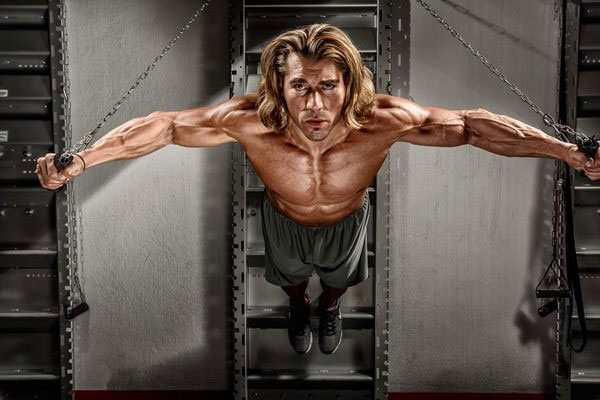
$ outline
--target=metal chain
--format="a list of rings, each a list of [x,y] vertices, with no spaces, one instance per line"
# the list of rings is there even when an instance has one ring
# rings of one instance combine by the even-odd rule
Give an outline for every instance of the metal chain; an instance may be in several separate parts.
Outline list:
[[[529,105],[534,112],[541,116],[544,123],[555,131],[558,138],[569,143],[569,137],[574,137],[577,142],[585,142],[589,140],[588,136],[575,130],[568,126],[557,122],[552,116],[546,113],[515,85],[506,78],[494,65],[455,30],[426,3],[422,0],[415,0],[429,13],[483,64],[495,75],[508,86],[511,91],[520,97],[522,101]],[[559,290],[562,289],[565,244],[564,219],[565,208],[564,199],[564,190],[570,190],[570,188],[564,188],[564,176],[565,172],[561,161],[556,160],[554,172],[553,204],[557,202],[558,208],[553,207],[553,227],[552,238],[553,256],[557,269],[556,282]],[[560,314],[562,299],[557,299],[559,305],[556,322],[556,357],[555,361],[557,377],[559,372],[558,368],[560,355],[560,335],[562,319]],[[557,399],[560,395],[557,388],[556,393]]]
[[[172,47],[192,25],[205,8],[212,0],[207,0],[193,15],[170,42],[166,45],[160,53],[146,69],[142,72],[131,86],[113,106],[111,110],[107,113],[100,123],[89,133],[82,138],[76,145],[63,153],[63,157],[68,157],[68,156],[81,151],[85,149],[92,140],[94,135],[104,126],[108,119],[112,117],[125,101],[136,89],[140,84],[156,66]],[[63,95],[65,96],[65,100],[68,104],[68,95],[63,85]]]
[[[557,256],[560,276],[557,277],[558,287],[559,290],[563,289],[562,282],[566,256],[565,253],[566,246],[565,241],[565,213],[567,212],[564,201],[564,190],[571,190],[570,187],[565,188],[563,184],[565,179],[565,170],[562,161],[556,160],[555,165],[557,180],[561,185],[561,189],[559,197],[559,207],[557,219],[558,231],[557,238],[558,258]],[[568,316],[563,311],[563,302],[567,299],[557,299],[558,305],[556,319],[556,359],[555,363],[556,367],[555,377],[557,385],[555,385],[555,393],[556,399],[560,399],[560,388],[559,375],[562,373],[561,366],[563,356],[562,351],[562,340],[563,325],[567,323]]]
[[[544,124],[554,129],[559,139],[569,142],[568,138],[565,134],[570,135],[582,141],[589,140],[588,136],[582,133],[576,131],[569,126],[558,123],[552,116],[545,112],[529,98],[526,94],[510,81],[484,56],[476,49],[454,29],[435,11],[426,3],[422,0],[415,0],[426,10],[441,24],[483,64],[495,75],[508,86],[511,91],[520,97],[522,101],[528,104],[534,112],[541,116]]]
[[[70,149],[65,151],[63,156],[67,157],[86,148],[95,135],[116,112],[126,100],[156,66],[172,47],[191,26],[212,0],[207,0],[193,15],[148,67],[142,72],[131,86],[115,104],[93,131],[84,136],[76,145],[71,147],[72,140],[71,123],[70,119],[71,109],[69,98],[70,90],[70,83],[68,77],[68,71],[69,63],[67,47],[68,35],[66,27],[67,13],[66,6],[63,1],[58,5],[59,9],[58,16],[61,22],[62,34],[61,40],[63,46],[61,58],[64,73],[62,89],[64,100],[65,124],[65,146]],[[69,232],[70,237],[69,246],[69,260],[71,273],[68,279],[70,288],[69,303],[71,309],[75,303],[85,302],[85,297],[80,283],[78,267],[83,258],[78,245],[81,241],[81,230],[74,227],[80,227],[81,217],[80,213],[78,218],[77,210],[75,206],[74,191],[70,184],[67,191],[67,214],[69,225],[74,230]]]
[[[556,188],[559,190],[558,195],[558,207],[556,219],[557,231],[556,238],[557,260],[561,272],[564,262],[564,214],[565,210],[564,197],[564,190],[570,190],[570,188],[564,188],[565,176],[564,178],[565,171],[561,162],[563,161],[555,160],[555,176]]]
[[[555,160],[554,164],[553,183],[554,181],[553,196],[557,195],[556,191],[559,187],[561,194],[558,198],[558,209],[553,205],[553,228],[555,227],[556,231],[553,230],[553,257],[556,257],[559,271],[560,274],[563,266],[562,253],[562,208],[563,210],[562,197],[563,181],[561,178],[561,166],[560,161]],[[560,370],[560,363],[561,317],[561,299],[557,299],[558,304],[556,313],[555,348],[555,393],[558,400],[559,392],[559,386],[558,386]],[[561,277],[559,275],[556,280],[558,290],[562,289]]]
[[[557,231],[556,236],[557,262],[560,273],[562,273],[564,264],[563,258],[564,254],[564,237],[563,222],[564,200],[563,194],[564,186],[564,169],[561,161],[555,159],[554,166],[553,182],[556,189],[558,186],[561,190],[558,199],[558,212],[556,218]],[[562,337],[561,333],[562,321],[561,317],[562,309],[562,299],[557,299],[557,304],[555,332],[555,355],[554,364],[555,368],[554,375],[554,394],[556,400],[560,400],[561,372],[561,343]],[[564,45],[564,15],[561,11],[562,5],[562,0],[555,0],[555,19],[558,18],[559,31],[558,50],[560,54]],[[562,289],[561,275],[557,279],[558,290]],[[561,86],[560,80],[556,80],[557,92],[560,92]],[[561,73],[561,65],[557,66],[559,77]],[[557,111],[561,108],[558,101],[556,106]]]
[[[552,237],[553,257],[556,264],[556,273],[558,290],[562,288],[562,278],[564,261],[563,263],[564,250],[563,252],[564,238],[563,216],[564,214],[564,181],[564,169],[561,160],[555,160],[553,178],[554,183],[553,194],[553,211],[552,224],[553,226]]]

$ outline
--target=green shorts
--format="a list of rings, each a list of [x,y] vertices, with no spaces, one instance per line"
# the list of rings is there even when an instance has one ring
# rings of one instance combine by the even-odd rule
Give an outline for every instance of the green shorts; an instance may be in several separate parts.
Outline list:
[[[367,229],[370,205],[368,191],[366,194],[362,206],[352,214],[332,225],[320,227],[313,227],[299,224],[277,211],[271,203],[265,190],[262,202],[262,227],[265,245],[265,276],[267,281],[278,286],[298,285],[315,270],[326,285],[338,288],[344,288],[356,285],[368,278],[367,243]]]

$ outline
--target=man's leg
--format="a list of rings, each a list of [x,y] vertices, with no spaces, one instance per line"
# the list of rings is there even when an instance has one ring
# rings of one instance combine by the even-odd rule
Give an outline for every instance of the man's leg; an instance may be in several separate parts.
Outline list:
[[[308,285],[310,277],[307,277],[303,282],[297,285],[291,286],[282,286],[281,288],[287,293],[290,298],[291,303],[297,307],[305,307],[309,303],[309,299],[306,293],[306,289]]]
[[[320,283],[323,290],[322,294],[320,295],[319,308],[329,308],[335,305],[337,301],[347,290],[347,288],[337,288],[326,285],[321,278]]]
[[[319,325],[319,342],[320,348],[323,353],[330,354],[336,351],[341,342],[342,332],[342,318],[340,310],[340,297],[346,292],[347,288],[337,288],[329,286],[322,280],[320,281],[323,291],[320,296],[319,307],[320,322]]]
[[[309,276],[304,281],[297,285],[289,286],[281,286],[283,290],[287,293],[290,298],[290,306],[288,312],[288,335],[291,345],[297,353],[304,354],[310,350],[312,343],[312,333],[310,329],[310,299],[306,291],[307,286],[309,282]]]

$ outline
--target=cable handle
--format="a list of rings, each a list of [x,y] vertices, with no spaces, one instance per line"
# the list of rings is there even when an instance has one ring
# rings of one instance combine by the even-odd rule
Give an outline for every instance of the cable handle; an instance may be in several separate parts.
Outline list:
[[[65,311],[65,318],[69,320],[71,320],[84,313],[88,311],[89,310],[89,306],[86,302],[82,302],[82,303],[72,308],[71,307],[67,307]]]
[[[594,135],[590,138],[586,137],[585,138],[577,137],[576,143],[578,147],[578,150],[584,153],[588,156],[594,159],[597,153],[599,146],[599,144]]]
[[[68,152],[60,154],[59,153],[55,154],[53,161],[54,161],[54,165],[58,172],[62,171],[64,169],[72,163],[74,156]],[[47,189],[50,191],[57,193],[64,191],[66,184],[56,189]]]
[[[58,172],[62,171],[64,169],[71,164],[74,157],[73,155],[68,152],[64,152],[66,153],[59,154],[59,153],[55,154],[54,159],[54,164]]]
[[[538,311],[537,309],[538,313],[541,317],[545,317],[547,316],[558,309],[558,302],[556,298],[554,298],[554,299],[550,301],[539,306]]]

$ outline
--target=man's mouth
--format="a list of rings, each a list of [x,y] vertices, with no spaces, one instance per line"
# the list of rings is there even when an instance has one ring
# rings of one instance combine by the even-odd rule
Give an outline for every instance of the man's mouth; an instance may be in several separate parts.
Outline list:
[[[326,121],[327,120],[315,119],[305,120],[305,123],[314,128],[317,128],[321,126],[321,124],[325,123]]]

